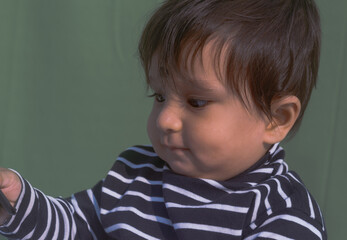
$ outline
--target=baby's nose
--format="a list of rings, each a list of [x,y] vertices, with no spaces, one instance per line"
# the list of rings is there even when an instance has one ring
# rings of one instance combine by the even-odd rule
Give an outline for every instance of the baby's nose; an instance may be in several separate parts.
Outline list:
[[[182,121],[180,111],[177,107],[166,104],[166,106],[163,106],[158,116],[157,120],[157,124],[158,128],[159,128],[166,132],[177,132],[181,130],[182,128]]]

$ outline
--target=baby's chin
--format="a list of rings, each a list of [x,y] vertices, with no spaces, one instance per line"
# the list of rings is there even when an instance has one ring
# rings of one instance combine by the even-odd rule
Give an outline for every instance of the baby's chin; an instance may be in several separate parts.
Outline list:
[[[183,163],[176,160],[177,161],[165,161],[165,159],[163,159],[167,164],[170,170],[176,174],[187,177],[191,178],[208,179],[208,180],[223,181],[228,179],[232,177],[233,176],[228,176],[226,177],[222,175],[218,172],[216,173],[209,170],[205,171],[202,171],[196,168],[190,164],[183,164]]]

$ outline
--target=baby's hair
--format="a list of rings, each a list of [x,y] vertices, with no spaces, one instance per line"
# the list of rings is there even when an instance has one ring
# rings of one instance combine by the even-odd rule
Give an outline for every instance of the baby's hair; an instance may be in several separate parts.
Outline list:
[[[271,104],[274,100],[290,95],[297,96],[301,103],[301,112],[292,130],[295,131],[299,126],[317,78],[320,50],[320,21],[317,8],[313,0],[167,0],[155,11],[145,27],[139,43],[139,54],[149,84],[149,70],[152,58],[156,54],[158,61],[160,72],[163,81],[174,78],[167,78],[167,73],[171,76],[189,71],[197,58],[202,56],[202,52],[207,43],[212,43],[213,49],[211,58],[214,62],[220,80],[230,88],[243,103],[247,107],[250,103],[254,104],[259,113],[264,113],[267,118],[272,119]]]

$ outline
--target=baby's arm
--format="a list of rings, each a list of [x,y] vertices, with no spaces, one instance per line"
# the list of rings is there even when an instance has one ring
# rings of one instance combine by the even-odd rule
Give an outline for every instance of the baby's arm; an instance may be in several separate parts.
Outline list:
[[[0,228],[0,233],[7,237],[17,239],[104,239],[104,232],[101,226],[95,206],[100,201],[96,196],[100,196],[101,184],[96,185],[93,189],[78,193],[68,199],[54,198],[45,195],[40,191],[34,188],[25,180],[11,170],[1,169],[0,174],[0,186],[5,195],[16,209],[16,214],[12,216],[1,210],[0,217],[2,220]],[[93,201],[88,201],[89,196],[93,196]]]

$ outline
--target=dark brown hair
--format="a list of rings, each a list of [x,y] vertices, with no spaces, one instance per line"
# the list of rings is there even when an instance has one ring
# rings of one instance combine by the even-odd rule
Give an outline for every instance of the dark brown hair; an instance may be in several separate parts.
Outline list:
[[[246,107],[250,103],[254,103],[257,109],[271,119],[271,104],[274,99],[289,95],[297,96],[301,102],[301,111],[293,130],[299,126],[317,78],[320,50],[320,21],[317,8],[313,0],[167,0],[156,10],[146,25],[139,43],[140,58],[146,73],[147,79],[151,61],[154,53],[158,54],[160,69],[165,69],[159,74],[163,75],[182,72],[191,66],[197,56],[201,56],[202,50],[207,43],[213,42],[216,69],[222,69],[220,76],[224,83],[239,97]],[[250,96],[249,100],[246,96]]]

